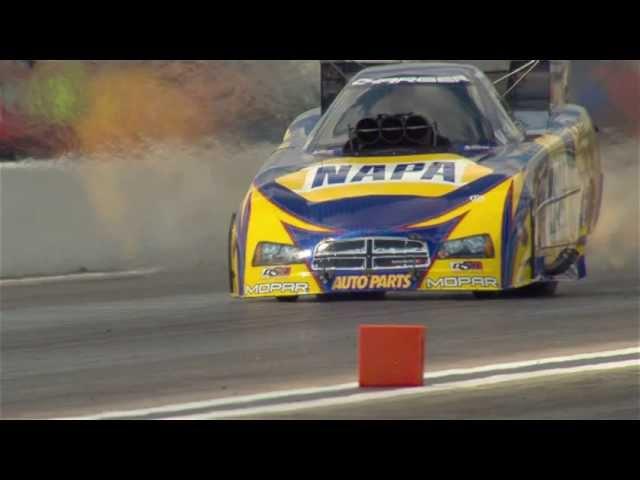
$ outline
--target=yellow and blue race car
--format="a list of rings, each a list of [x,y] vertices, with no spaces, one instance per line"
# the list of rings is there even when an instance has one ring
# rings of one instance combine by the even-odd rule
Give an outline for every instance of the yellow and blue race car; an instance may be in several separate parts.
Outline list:
[[[298,116],[287,130],[282,143],[259,172],[230,224],[228,257],[231,295],[239,297],[276,297],[281,300],[294,300],[303,295],[329,296],[343,293],[377,295],[393,291],[468,291],[483,299],[508,290],[540,296],[553,295],[560,280],[580,279],[586,275],[585,245],[597,222],[602,194],[602,176],[596,133],[586,109],[566,103],[569,61],[511,61],[505,72],[485,72],[473,65],[417,62],[383,62],[379,65],[354,61],[322,62],[322,106]]]

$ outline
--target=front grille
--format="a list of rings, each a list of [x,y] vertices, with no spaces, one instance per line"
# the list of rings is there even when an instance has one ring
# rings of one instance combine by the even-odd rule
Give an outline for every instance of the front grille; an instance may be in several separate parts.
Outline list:
[[[426,244],[420,241],[403,239],[374,239],[373,250],[373,254],[398,254],[421,253],[426,252]]]
[[[332,258],[315,258],[313,261],[313,270],[332,270],[341,269],[364,270],[366,265],[366,258],[345,258],[336,257]]]
[[[325,256],[332,255],[343,255],[366,254],[366,240],[362,239],[357,239],[355,240],[349,240],[329,242],[330,241],[321,242],[316,249],[316,254]]]
[[[319,243],[313,251],[312,270],[331,270],[379,270],[428,268],[430,261],[429,254],[426,242],[399,237],[367,237],[345,240],[326,240]]]
[[[373,258],[373,269],[405,268],[413,268],[428,267],[429,262],[427,257],[402,257],[398,258],[394,257]]]

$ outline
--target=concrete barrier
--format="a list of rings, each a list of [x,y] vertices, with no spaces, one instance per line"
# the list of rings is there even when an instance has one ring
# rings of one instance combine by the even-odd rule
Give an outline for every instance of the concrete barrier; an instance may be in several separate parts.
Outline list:
[[[106,161],[77,159],[0,164],[0,278],[61,274],[83,271],[109,271],[154,266],[175,267],[208,263],[224,269],[226,236],[230,214],[237,207],[259,164],[263,162],[272,146],[263,144],[242,149],[216,145],[189,151],[177,148],[160,150],[146,154],[143,158],[113,159]]]

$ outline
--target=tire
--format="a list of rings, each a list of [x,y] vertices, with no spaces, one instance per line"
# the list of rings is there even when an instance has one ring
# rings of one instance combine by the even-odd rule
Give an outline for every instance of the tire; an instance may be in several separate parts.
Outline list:
[[[233,294],[234,273],[232,268],[233,262],[233,247],[232,242],[233,234],[232,236],[235,221],[236,217],[236,213],[233,213],[231,216],[230,224],[228,232],[228,252],[227,261],[228,265],[229,287],[229,292]]]
[[[475,291],[473,292],[472,292],[475,298],[481,300],[487,300],[499,298],[503,295],[504,292],[498,291]]]
[[[559,282],[551,281],[549,282],[538,282],[516,289],[501,291],[474,291],[473,294],[477,299],[483,300],[505,298],[542,298],[554,296]]]
[[[293,303],[297,301],[299,297],[297,296],[284,296],[282,297],[276,297],[276,298],[278,302],[289,303]]]
[[[546,297],[550,297],[554,296],[557,290],[558,282],[556,281],[551,281],[547,282],[537,282],[518,289],[516,290],[517,294],[523,297],[535,297],[539,298]]]
[[[360,300],[384,300],[386,296],[386,292],[384,291],[376,291],[372,292],[367,292],[360,294],[355,294],[355,299]]]
[[[382,291],[374,291],[372,292],[354,292],[336,293],[324,294],[316,295],[316,299],[321,302],[340,301],[368,300],[371,301],[378,300],[382,300],[386,297],[386,292]]]

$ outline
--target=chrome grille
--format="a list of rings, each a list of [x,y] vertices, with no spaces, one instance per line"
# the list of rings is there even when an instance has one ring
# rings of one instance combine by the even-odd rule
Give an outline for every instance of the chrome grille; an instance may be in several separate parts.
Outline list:
[[[352,258],[329,257],[325,258],[315,258],[313,261],[313,270],[332,270],[341,269],[364,270],[366,266],[366,258]]]
[[[427,257],[382,257],[373,259],[373,269],[381,269],[404,268],[425,268],[429,266],[429,261]]]
[[[426,246],[425,242],[414,240],[402,239],[373,238],[373,254],[399,254],[422,253],[426,253]]]
[[[356,239],[335,240],[329,239],[321,242],[314,248],[312,263],[312,270],[384,270],[408,268],[425,268],[429,266],[430,260],[427,245],[424,241],[398,237],[365,237]]]
[[[330,241],[321,242],[316,249],[316,255],[343,255],[366,254],[366,239],[356,239],[354,240],[347,240],[330,242]]]

